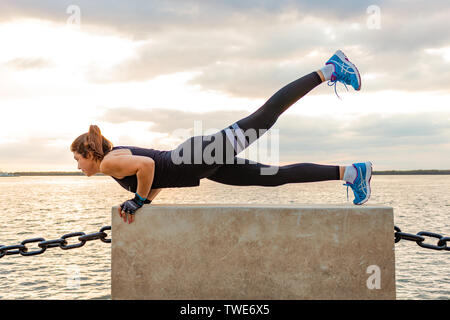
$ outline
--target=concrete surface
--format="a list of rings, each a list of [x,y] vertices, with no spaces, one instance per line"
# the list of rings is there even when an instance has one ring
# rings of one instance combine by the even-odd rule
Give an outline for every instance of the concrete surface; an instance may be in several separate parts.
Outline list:
[[[125,223],[120,219],[116,207],[112,207],[112,299],[337,299],[395,299],[395,273],[393,211],[392,207],[377,205],[311,205],[195,204],[151,204],[139,209],[132,224]]]

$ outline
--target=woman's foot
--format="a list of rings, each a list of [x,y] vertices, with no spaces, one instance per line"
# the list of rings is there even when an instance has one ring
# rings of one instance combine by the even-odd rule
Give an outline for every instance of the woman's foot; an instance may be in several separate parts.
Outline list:
[[[347,201],[348,199],[348,187],[350,186],[354,193],[355,198],[352,202],[356,205],[360,205],[368,201],[370,197],[371,191],[370,184],[372,173],[372,162],[366,162],[364,163],[355,163],[352,165],[356,172],[356,176],[354,179],[355,173],[347,172],[344,175],[344,179],[347,183],[342,185],[347,186]],[[350,166],[349,172],[351,168]]]
[[[358,91],[361,89],[361,80],[359,72],[357,68],[347,57],[341,50],[337,50],[335,54],[326,62],[326,65],[333,65],[334,69],[329,80],[334,84],[338,81],[346,85],[352,85],[353,88]]]
[[[335,92],[339,99],[340,98],[337,92],[336,86],[337,82],[342,82],[348,91],[347,84],[352,86],[355,90],[361,90],[361,80],[359,72],[355,65],[349,61],[346,55],[340,50],[339,50],[327,61],[325,66],[318,70],[317,74],[318,73],[322,81],[328,81],[329,86],[334,86]]]

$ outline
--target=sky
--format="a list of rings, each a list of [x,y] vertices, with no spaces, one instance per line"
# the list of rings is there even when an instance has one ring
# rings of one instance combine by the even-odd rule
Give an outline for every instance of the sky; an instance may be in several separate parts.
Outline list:
[[[98,125],[103,135],[115,145],[130,145],[169,151],[190,136],[215,132],[252,113],[286,84],[321,67],[340,48],[357,66],[362,76],[362,88],[357,92],[338,83],[336,89],[341,99],[336,96],[334,88],[323,83],[284,112],[269,133],[238,156],[261,162],[280,165],[301,162],[337,165],[349,165],[356,162],[371,161],[375,170],[450,169],[450,7],[447,0],[423,1],[410,0],[382,1],[351,0],[347,1],[261,1],[127,0],[68,1],[58,0],[2,0],[0,4],[0,171],[77,171],[77,164],[70,149],[73,139],[88,131],[90,124]],[[269,139],[273,156],[263,152],[263,146]]]

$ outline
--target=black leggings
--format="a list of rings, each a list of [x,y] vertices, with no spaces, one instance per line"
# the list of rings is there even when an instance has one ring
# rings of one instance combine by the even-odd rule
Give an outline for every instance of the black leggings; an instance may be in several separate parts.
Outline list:
[[[313,72],[288,84],[278,91],[262,106],[253,113],[212,135],[198,136],[191,137],[178,146],[173,153],[177,158],[178,163],[183,162],[183,166],[199,179],[206,178],[223,184],[243,186],[255,185],[260,186],[277,186],[289,183],[311,182],[340,179],[339,166],[314,164],[310,163],[298,163],[282,166],[271,166],[246,159],[236,157],[236,155],[246,148],[272,127],[280,115],[293,104],[322,82],[317,72]]]

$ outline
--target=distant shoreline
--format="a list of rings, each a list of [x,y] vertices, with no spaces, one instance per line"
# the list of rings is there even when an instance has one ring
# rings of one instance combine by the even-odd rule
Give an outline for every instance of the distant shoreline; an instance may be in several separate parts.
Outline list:
[[[392,170],[390,171],[374,171],[372,175],[450,175],[450,170],[412,170],[406,171]],[[12,176],[85,176],[84,173],[78,172],[7,172]],[[108,176],[100,173],[94,176]],[[2,176],[0,171],[0,178],[9,176]]]

